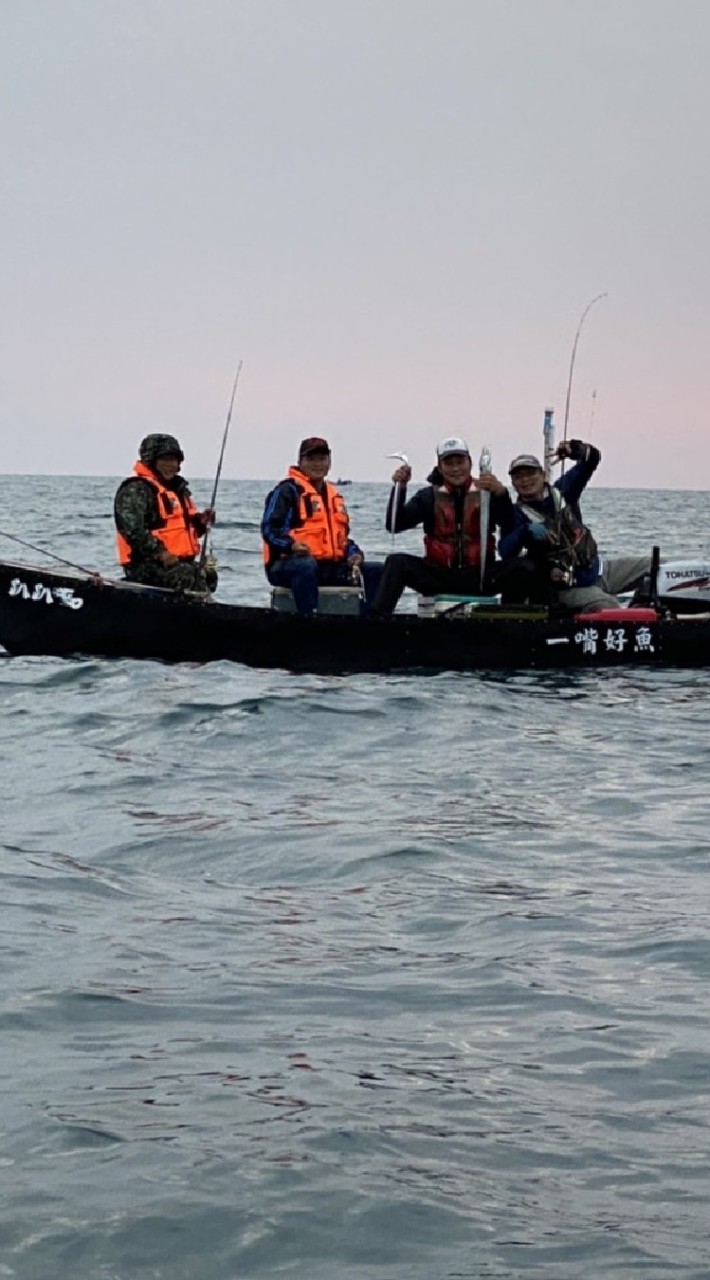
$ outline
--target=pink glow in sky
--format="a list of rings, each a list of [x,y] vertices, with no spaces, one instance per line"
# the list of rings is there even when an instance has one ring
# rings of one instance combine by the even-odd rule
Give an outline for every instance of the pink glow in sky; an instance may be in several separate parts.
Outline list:
[[[59,5],[5,5],[0,15],[3,181],[1,471],[123,474],[131,467],[142,434],[167,429],[181,436],[190,476],[213,473],[237,360],[245,361],[224,475],[273,478],[284,472],[302,435],[323,434],[333,442],[335,475],[385,480],[392,450],[406,449],[421,480],[442,435],[464,434],[475,452],[486,443],[501,474],[514,453],[540,447],[543,409],[552,404],[561,429],[571,347],[579,319],[591,297],[608,292],[588,315],[577,352],[570,434],[593,438],[604,452],[600,485],[706,488],[710,477],[707,340],[710,327],[707,242],[710,207],[706,136],[710,94],[706,72],[710,7],[701,0],[404,0],[209,0],[199,3],[75,0]]]

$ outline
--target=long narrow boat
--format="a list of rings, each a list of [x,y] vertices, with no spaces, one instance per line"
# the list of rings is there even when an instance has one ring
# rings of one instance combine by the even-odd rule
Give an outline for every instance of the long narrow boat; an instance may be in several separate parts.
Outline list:
[[[12,654],[72,655],[201,662],[224,659],[264,668],[280,668],[300,672],[329,673],[544,668],[578,668],[620,665],[710,667],[710,612],[687,617],[647,610],[622,610],[564,619],[549,617],[544,612],[493,608],[475,611],[457,610],[429,619],[403,613],[385,621],[326,615],[306,618],[262,608],[224,604],[185,596],[166,590],[110,581],[94,575],[71,574],[18,563],[0,562],[0,643]]]

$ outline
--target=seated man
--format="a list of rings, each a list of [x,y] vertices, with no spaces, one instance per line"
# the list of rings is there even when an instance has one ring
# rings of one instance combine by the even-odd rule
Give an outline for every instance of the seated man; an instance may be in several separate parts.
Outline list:
[[[513,527],[501,538],[500,549],[505,564],[527,563],[530,572],[529,598],[548,602],[575,612],[620,607],[616,594],[638,587],[650,570],[650,557],[623,557],[602,563],[592,534],[582,521],[578,500],[602,458],[599,449],[578,439],[558,445],[557,459],[572,458],[576,464],[552,485],[547,483],[541,463],[533,455],[520,455],[511,462],[509,472],[517,497]]]
[[[366,601],[374,594],[382,569],[382,564],[366,561],[360,548],[350,539],[348,514],[345,503],[337,488],[325,480],[332,464],[329,444],[320,437],[310,437],[301,442],[297,464],[289,469],[288,476],[267,495],[261,529],[266,576],[272,585],[292,589],[297,612],[306,616],[318,611],[318,586],[357,586],[361,574]]]
[[[477,479],[473,478],[470,452],[465,440],[450,437],[438,446],[436,466],[428,478],[429,486],[418,491],[410,500],[406,501],[406,487],[412,475],[409,465],[398,466],[392,477],[394,487],[390,496],[386,518],[387,530],[398,532],[423,524],[425,552],[424,558],[398,552],[387,557],[372,611],[374,616],[388,616],[393,612],[405,586],[425,595],[448,593],[466,595],[487,595],[499,588],[499,566],[495,564],[495,525],[507,530],[512,523],[514,510],[507,488],[494,474],[483,474]],[[481,493],[491,494],[485,577],[481,582]],[[507,595],[510,600],[516,598],[513,583],[517,566],[511,566]]]
[[[184,456],[177,440],[170,435],[156,433],[146,436],[140,445],[139,458],[133,467],[134,475],[121,482],[115,498],[114,513],[117,530],[118,559],[128,580],[178,590],[207,593],[216,588],[217,578],[214,570],[201,568],[195,559],[200,553],[200,538],[214,521],[214,512],[210,510],[199,513],[194,504],[186,481],[179,473]]]

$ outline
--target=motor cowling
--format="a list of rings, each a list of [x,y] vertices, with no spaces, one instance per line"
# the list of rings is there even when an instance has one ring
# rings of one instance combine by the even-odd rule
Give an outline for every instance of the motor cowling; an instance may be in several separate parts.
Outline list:
[[[663,562],[659,569],[657,589],[659,597],[672,599],[710,602],[710,562],[697,560]]]

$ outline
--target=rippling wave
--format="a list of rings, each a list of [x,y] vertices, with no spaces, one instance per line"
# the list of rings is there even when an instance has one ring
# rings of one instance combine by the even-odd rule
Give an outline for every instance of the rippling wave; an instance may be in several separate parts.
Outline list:
[[[701,1279],[710,1275],[707,1235],[709,890],[708,683],[706,672],[629,671],[331,678],[211,666],[20,658],[0,662],[3,761],[0,874],[4,903],[0,1024],[4,1185],[0,1222],[0,1275],[27,1280],[223,1280],[277,1276],[297,1280],[440,1280],[523,1277],[549,1280]],[[13,478],[4,522],[34,542],[41,505],[52,495],[46,539],[62,530],[62,554],[111,570],[110,482]],[[257,539],[259,485],[230,485],[215,539],[229,598],[265,600]],[[636,495],[594,494],[594,523],[614,550],[637,551],[647,536]],[[674,533],[673,553],[693,550],[706,495],[659,495],[652,508]],[[352,486],[365,544],[386,555],[389,541],[379,527],[383,488]]]

